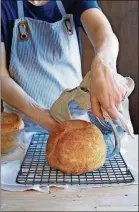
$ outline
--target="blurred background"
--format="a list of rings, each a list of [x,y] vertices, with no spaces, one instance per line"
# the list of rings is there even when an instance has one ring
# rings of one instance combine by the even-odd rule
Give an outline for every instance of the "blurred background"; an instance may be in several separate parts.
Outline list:
[[[131,0],[126,1],[120,0],[122,1],[114,0],[116,1],[108,0],[98,0],[98,3],[102,10],[109,20],[112,26],[114,31],[118,38],[120,42],[120,51],[118,59],[118,72],[124,76],[127,77],[129,76],[134,79],[136,86],[135,90],[134,91],[130,97],[130,112],[132,121],[134,128],[136,134],[139,134],[138,111],[138,47],[138,1]],[[83,58],[82,63],[84,75],[90,70],[90,66],[92,61],[92,57],[94,56],[93,48],[86,35],[81,31],[82,44],[83,54]]]

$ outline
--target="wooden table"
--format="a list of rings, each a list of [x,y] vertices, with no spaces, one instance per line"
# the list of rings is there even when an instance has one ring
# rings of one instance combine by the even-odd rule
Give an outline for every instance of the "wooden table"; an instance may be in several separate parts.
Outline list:
[[[66,190],[59,189],[53,188],[47,193],[42,193],[33,191],[19,192],[13,192],[1,191],[1,210],[4,211],[138,211],[138,185],[128,185],[130,186],[97,188],[86,189]],[[136,136],[136,139],[129,142],[128,141],[128,145],[125,145],[128,153],[128,157],[132,162],[137,171],[138,163],[138,136]]]

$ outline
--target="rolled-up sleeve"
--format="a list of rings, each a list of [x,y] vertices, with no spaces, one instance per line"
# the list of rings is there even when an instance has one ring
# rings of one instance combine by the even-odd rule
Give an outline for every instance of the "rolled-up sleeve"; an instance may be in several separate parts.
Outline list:
[[[97,1],[91,0],[75,0],[74,3],[74,13],[76,21],[76,24],[79,24],[77,25],[82,27],[81,21],[80,20],[82,13],[89,9],[93,8],[97,8],[97,9],[101,10],[101,9],[98,4]]]

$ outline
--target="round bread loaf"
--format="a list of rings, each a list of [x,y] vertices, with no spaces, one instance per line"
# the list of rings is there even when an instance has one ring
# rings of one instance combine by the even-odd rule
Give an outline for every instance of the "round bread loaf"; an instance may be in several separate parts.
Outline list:
[[[4,112],[2,113],[1,122],[1,150],[2,154],[6,154],[12,151],[18,147],[19,146],[19,142],[21,138],[21,131],[24,127],[24,124],[22,120],[17,114],[13,113],[8,113]]]
[[[17,114],[13,113],[8,113],[4,112],[2,113],[1,122],[1,130],[2,134],[4,134],[12,132],[23,129],[24,128],[24,124],[22,120]]]
[[[80,120],[69,120],[71,121],[66,121],[58,125],[57,126],[51,133],[48,139],[47,145],[46,148],[46,158],[48,163],[50,167],[57,169],[67,174],[79,175],[90,171],[93,171],[103,166],[106,156],[106,145],[102,134],[100,130],[95,126],[88,122]]]

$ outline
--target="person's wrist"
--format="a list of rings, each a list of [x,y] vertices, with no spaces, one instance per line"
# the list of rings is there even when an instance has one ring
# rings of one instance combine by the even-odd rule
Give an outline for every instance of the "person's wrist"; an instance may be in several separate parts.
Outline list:
[[[105,40],[100,42],[98,42],[98,43],[95,47],[95,58],[99,60],[98,61],[107,67],[114,69],[116,69],[117,57],[118,57],[119,49],[119,42],[117,38],[114,33],[113,33],[108,36],[106,36]]]
[[[106,74],[102,72],[106,72],[108,71],[114,73],[118,72],[117,71],[117,58],[112,58],[110,54],[109,56],[108,53],[106,57],[106,55],[103,51],[103,54],[101,51],[101,54],[97,54],[93,60],[91,66],[91,70],[93,75],[95,74],[99,75],[98,74],[103,75],[101,74]]]
[[[59,123],[55,120],[54,120],[49,111],[48,109],[48,122],[47,123],[48,127],[47,128],[50,133],[57,125]]]
[[[45,129],[49,131],[51,131],[57,124],[57,123],[51,116],[48,109],[44,109],[39,106],[36,102],[32,101],[31,101],[29,102],[28,103],[28,107],[26,115],[28,115],[29,118],[37,124],[44,128]]]
[[[113,32],[111,33],[106,34],[103,38],[97,40],[95,46],[94,44],[95,54],[100,54],[102,52],[106,52],[108,54],[112,54],[116,56],[114,57],[117,57],[119,52],[119,41],[115,34]]]
[[[51,116],[49,110],[45,109],[37,108],[35,108],[35,111],[34,111],[36,115],[34,118],[34,121],[39,125],[50,132],[53,128],[54,129],[55,126],[56,128],[57,123]]]

